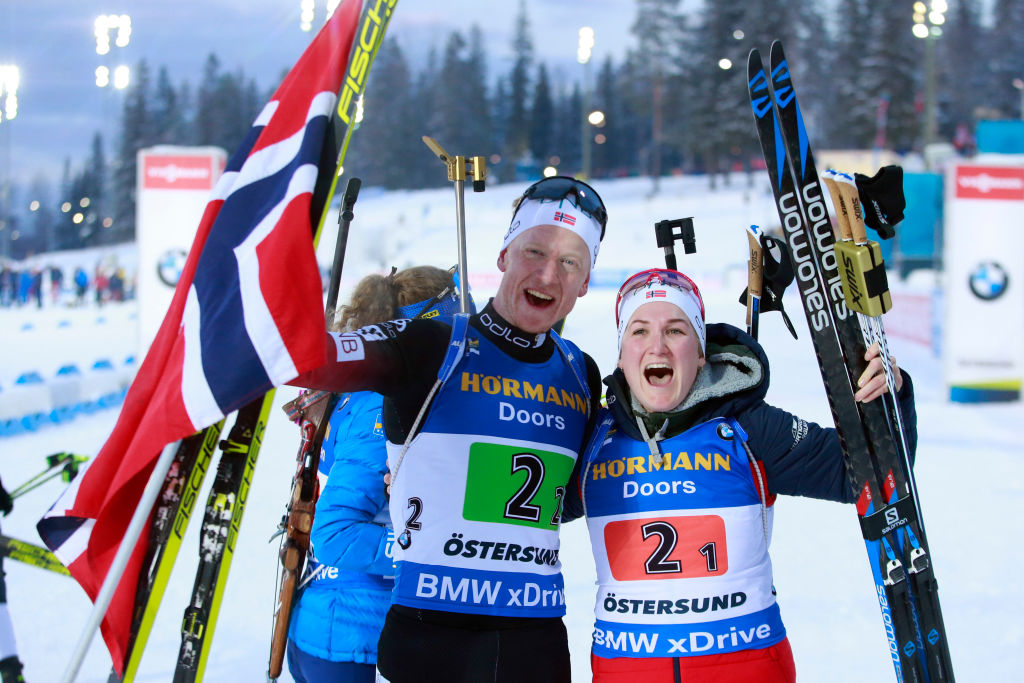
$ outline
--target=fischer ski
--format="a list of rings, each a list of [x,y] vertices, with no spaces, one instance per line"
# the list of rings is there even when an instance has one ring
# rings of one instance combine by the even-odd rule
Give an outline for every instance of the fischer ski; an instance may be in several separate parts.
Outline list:
[[[777,40],[771,47],[770,72],[766,73],[759,51],[751,51],[748,62],[748,90],[756,124],[784,232],[789,245],[815,351],[851,480],[860,495],[857,507],[894,667],[899,681],[953,681],[937,593],[915,493],[910,486],[901,457],[902,433],[895,439],[885,401],[860,404],[854,399],[856,378],[863,372],[866,335],[845,296],[830,220],[781,44]]]
[[[123,676],[119,677],[112,669],[108,683],[122,683],[134,680],[147,641],[196,502],[224,424],[222,420],[181,441],[154,508],[148,547],[137,589],[131,634]]]
[[[222,452],[213,484],[208,497],[200,534],[200,557],[191,599],[184,612],[181,645],[173,682],[182,683],[202,680],[224,591],[253,474],[275,391],[271,391],[239,409],[228,437],[218,445]]]
[[[0,556],[5,557],[66,576],[70,576],[70,572],[51,551],[42,546],[9,537],[5,535],[0,535]]]

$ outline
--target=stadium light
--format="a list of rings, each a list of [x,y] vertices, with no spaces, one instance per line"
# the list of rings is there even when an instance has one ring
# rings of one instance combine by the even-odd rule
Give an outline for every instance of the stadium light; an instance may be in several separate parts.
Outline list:
[[[126,48],[130,44],[132,29],[130,16],[126,14],[109,14],[97,16],[94,23],[94,34],[96,42],[96,53],[101,56],[110,55],[112,47],[111,43],[113,37],[113,48]],[[99,65],[95,71],[95,83],[97,87],[103,88],[111,85],[115,88],[120,89],[127,87],[129,76],[128,67],[117,67],[114,71],[112,78],[110,68],[105,65]]]
[[[0,64],[0,99],[0,124],[4,121],[13,119],[17,116],[18,110],[18,100],[17,93],[20,83],[20,70],[16,65],[10,64]]]
[[[301,0],[300,5],[300,29],[305,32],[308,32],[312,31],[315,14],[315,7],[314,0]]]

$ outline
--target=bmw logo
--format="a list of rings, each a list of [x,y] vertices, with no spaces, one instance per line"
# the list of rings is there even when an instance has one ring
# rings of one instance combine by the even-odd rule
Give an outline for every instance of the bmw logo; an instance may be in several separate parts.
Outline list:
[[[159,259],[157,265],[157,274],[160,280],[166,285],[172,288],[176,287],[184,267],[187,257],[187,252],[179,248],[172,248],[164,252]]]
[[[411,545],[411,534],[409,530],[410,529],[406,529],[398,536],[397,541],[400,547],[404,550],[408,549]]]
[[[719,437],[724,440],[731,440],[734,436],[734,432],[730,425],[726,423],[720,423],[717,428],[717,432]]]
[[[968,282],[970,289],[974,295],[983,300],[993,300],[1001,296],[1007,290],[1009,277],[1005,269],[999,264],[993,261],[980,262],[969,275]]]

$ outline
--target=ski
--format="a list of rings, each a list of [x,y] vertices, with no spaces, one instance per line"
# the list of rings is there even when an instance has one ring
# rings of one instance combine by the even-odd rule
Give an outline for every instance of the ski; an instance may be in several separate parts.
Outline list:
[[[918,508],[909,488],[883,401],[859,404],[854,400],[855,380],[864,368],[865,336],[845,297],[835,249],[832,229],[781,43],[772,44],[770,77],[765,71],[759,51],[753,50],[748,59],[748,90],[756,124],[784,232],[789,245],[817,359],[851,479],[860,496],[857,505],[894,668],[899,681],[953,680],[949,666],[935,667],[925,653],[923,630],[933,650],[946,647],[943,628],[917,606],[908,573],[921,573],[929,563]]]
[[[179,446],[154,508],[147,552],[137,587],[131,634],[123,676],[119,677],[112,669],[108,683],[122,683],[134,681],[141,658],[196,502],[224,424],[222,420],[183,440]]]
[[[51,551],[42,546],[9,537],[5,535],[0,535],[0,556],[5,557],[66,576],[70,576],[70,572]]]
[[[264,432],[275,392],[271,391],[239,409],[227,439],[220,441],[221,457],[207,501],[200,533],[199,562],[191,598],[183,616],[179,655],[173,679],[175,683],[189,683],[202,680],[236,542]]]

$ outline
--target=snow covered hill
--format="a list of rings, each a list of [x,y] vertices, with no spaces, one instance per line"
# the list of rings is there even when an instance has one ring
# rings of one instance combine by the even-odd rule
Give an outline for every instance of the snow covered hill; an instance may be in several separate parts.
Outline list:
[[[969,406],[949,403],[942,379],[941,359],[920,342],[894,335],[893,352],[915,380],[920,434],[917,474],[956,672],[960,681],[1016,681],[1024,661],[1024,630],[1017,615],[1024,600],[1024,587],[1016,578],[1024,559],[1016,517],[1024,500],[1024,478],[1020,465],[1019,426],[1024,423],[1024,404]],[[615,364],[614,299],[619,274],[664,263],[652,237],[654,221],[694,215],[698,254],[680,257],[680,268],[694,274],[704,290],[709,319],[743,325],[743,310],[736,300],[744,284],[745,226],[752,221],[771,227],[777,222],[762,178],[748,189],[745,177],[735,176],[730,187],[711,193],[704,178],[667,178],[653,197],[647,179],[594,182],[609,207],[610,221],[591,292],[579,301],[564,330],[609,373]],[[782,498],[777,504],[772,554],[780,603],[802,681],[887,681],[893,678],[865,554],[853,507],[804,499]],[[209,662],[207,680],[264,680],[273,600],[277,545],[267,543],[284,509],[298,441],[297,431],[276,406],[264,441]],[[357,203],[345,271],[347,286],[367,272],[422,263],[445,266],[455,263],[454,202],[451,188],[417,192],[365,192]],[[71,316],[62,308],[0,310],[0,382],[34,368],[46,374],[68,362],[85,363],[101,356],[127,357],[135,348],[134,302],[101,309],[80,309]],[[5,565],[10,606],[28,681],[59,681],[91,606],[78,585],[66,578],[8,560]],[[791,293],[785,302],[802,338],[793,342],[776,314],[764,315],[761,338],[773,364],[769,401],[814,421],[828,422],[829,415],[798,299]],[[107,410],[33,433],[0,439],[0,474],[10,488],[43,468],[43,455],[64,449],[94,455],[114,423],[117,410]],[[585,526],[578,521],[562,529],[569,629],[575,681],[589,681],[589,649],[595,576]],[[471,282],[478,301],[491,294],[498,280],[494,260],[508,221],[510,204],[523,185],[509,185],[466,196]],[[180,622],[195,574],[198,523],[190,529],[142,663],[138,681],[169,681],[178,649]],[[54,482],[17,500],[13,513],[2,521],[3,533],[36,542],[34,523],[60,492]],[[111,660],[97,635],[78,680],[105,682]],[[334,235],[322,237],[321,260],[328,263]],[[894,290],[919,295],[923,288],[892,282]],[[277,392],[278,406],[296,394],[287,387]]]

